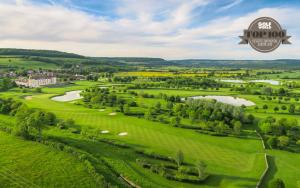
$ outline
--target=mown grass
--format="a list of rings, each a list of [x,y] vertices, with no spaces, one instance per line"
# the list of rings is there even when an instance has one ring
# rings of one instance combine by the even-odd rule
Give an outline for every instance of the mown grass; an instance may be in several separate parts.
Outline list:
[[[80,105],[76,105],[70,102],[57,102],[50,100],[51,96],[62,94],[66,91],[83,89],[99,83],[83,81],[67,87],[53,88],[43,88],[43,94],[29,93],[23,94],[18,90],[2,93],[2,96],[18,98],[34,108],[41,108],[56,113],[59,118],[66,119],[70,118],[74,119],[76,123],[82,127],[97,130],[109,130],[111,133],[100,137],[118,140],[138,148],[144,149],[168,156],[174,156],[176,152],[180,149],[184,152],[186,161],[192,163],[199,159],[204,160],[208,165],[208,171],[213,174],[202,187],[254,187],[263,171],[265,167],[263,155],[264,151],[259,140],[251,139],[243,139],[228,137],[214,137],[197,133],[191,130],[186,130],[172,127],[155,122],[151,122],[143,119],[125,116],[119,113],[115,116],[108,115],[115,109],[107,108],[103,113],[95,109],[88,109]],[[180,184],[166,180],[158,176],[139,168],[134,161],[135,156],[128,153],[122,154],[118,154],[117,149],[95,143],[88,142],[81,140],[77,140],[72,144],[79,147],[105,159],[118,170],[140,184],[158,187],[173,187]],[[274,113],[273,107],[280,104],[276,101],[261,100],[258,96],[250,95],[242,95],[228,90],[230,89],[210,90],[190,90],[168,89],[147,89],[134,91],[157,95],[160,93],[165,93],[169,95],[192,96],[201,95],[228,95],[241,97],[255,102],[260,108],[257,112],[253,107],[246,107],[246,112],[251,113],[259,117],[265,117],[271,115],[276,117],[299,118],[297,115],[291,115],[286,112],[282,112]],[[297,154],[274,150],[267,152],[274,157],[274,166],[277,170],[273,170],[267,180],[277,177],[282,178],[291,187],[296,187],[300,170],[293,168],[289,171],[289,166],[297,166],[300,158],[300,154]],[[47,134],[60,136],[66,139],[79,139],[70,134],[66,135],[56,130],[49,130]],[[137,98],[138,103],[144,103],[148,105],[154,105],[157,101],[164,102],[158,99],[147,99]],[[268,104],[269,108],[267,111],[261,109],[262,104]],[[117,135],[121,132],[128,132],[128,136],[122,137]],[[23,100],[26,95],[33,95],[32,100]],[[290,102],[284,102],[288,106]],[[292,99],[293,103],[297,102]]]
[[[179,149],[183,151],[186,161],[192,163],[200,159],[205,161],[208,165],[208,171],[214,175],[204,184],[210,186],[231,187],[238,187],[241,185],[254,186],[258,180],[265,167],[263,159],[262,148],[260,141],[256,139],[242,139],[230,137],[215,137],[207,135],[203,135],[190,130],[180,129],[134,117],[125,116],[119,113],[115,116],[108,115],[114,109],[108,108],[102,113],[95,109],[88,109],[84,107],[67,102],[64,103],[52,101],[50,98],[57,92],[62,93],[62,88],[49,89],[45,90],[50,94],[33,94],[32,100],[22,100],[31,107],[44,109],[55,113],[59,118],[66,119],[70,118],[74,119],[77,124],[84,128],[88,128],[102,130],[109,130],[110,134],[101,136],[105,138],[115,139],[149,151],[153,151],[168,156],[174,156]],[[10,93],[8,92],[4,95],[16,97],[21,93],[15,92]],[[132,174],[124,164],[124,174],[128,175]],[[117,135],[121,132],[127,132],[129,136],[121,137]],[[149,175],[150,178],[158,178],[157,175]],[[117,163],[125,163],[120,161]]]
[[[1,187],[35,188],[36,187],[97,187],[97,185],[81,163],[75,160],[70,154],[59,152],[38,143],[29,141],[26,141],[7,134],[0,131],[0,149],[1,153],[0,158],[0,183]]]

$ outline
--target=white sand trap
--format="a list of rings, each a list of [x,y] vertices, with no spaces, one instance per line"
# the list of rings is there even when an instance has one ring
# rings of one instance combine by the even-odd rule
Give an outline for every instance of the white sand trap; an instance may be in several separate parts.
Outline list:
[[[125,136],[129,134],[127,132],[123,132],[118,134],[120,136]]]
[[[27,96],[26,95],[25,100],[32,100],[32,96]]]
[[[76,90],[78,91],[74,91],[66,92],[65,95],[54,97],[53,96],[52,100],[60,102],[68,102],[76,100],[83,98],[80,94],[81,92],[81,90]]]
[[[117,113],[113,112],[108,115],[113,116],[117,115]]]
[[[104,130],[100,132],[102,133],[100,134],[106,134],[110,132],[108,130]]]
[[[99,109],[100,113],[101,112],[105,111],[105,109]]]

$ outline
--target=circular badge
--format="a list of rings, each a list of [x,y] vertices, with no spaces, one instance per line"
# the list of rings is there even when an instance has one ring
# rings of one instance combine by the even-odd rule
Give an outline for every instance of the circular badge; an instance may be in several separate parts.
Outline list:
[[[283,30],[280,25],[275,19],[268,17],[260,17],[252,22],[247,30],[244,30],[244,36],[239,37],[243,40],[239,43],[242,44],[250,44],[252,48],[260,52],[264,53],[273,51],[280,46],[281,42],[283,44],[290,44],[290,42],[286,39],[290,38],[290,36],[286,36],[286,30]]]

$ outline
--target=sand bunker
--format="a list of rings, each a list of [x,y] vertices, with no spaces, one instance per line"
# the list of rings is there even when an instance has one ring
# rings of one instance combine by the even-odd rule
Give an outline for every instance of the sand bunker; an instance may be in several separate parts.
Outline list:
[[[113,112],[108,115],[113,116],[117,115],[117,113]]]
[[[101,112],[105,111],[105,109],[99,109],[100,113]]]
[[[76,90],[78,91],[74,91],[66,92],[65,95],[54,97],[53,96],[52,100],[62,102],[68,102],[76,100],[83,98],[80,94],[81,92],[81,90]]]
[[[108,130],[104,130],[100,132],[102,133],[100,134],[106,134],[110,132]]]
[[[26,95],[25,100],[32,100],[32,96],[27,96]]]
[[[123,132],[118,134],[120,136],[125,136],[129,134],[127,132]]]

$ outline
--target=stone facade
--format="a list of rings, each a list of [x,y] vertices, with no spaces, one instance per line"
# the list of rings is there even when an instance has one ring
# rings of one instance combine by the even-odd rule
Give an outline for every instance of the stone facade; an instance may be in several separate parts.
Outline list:
[[[15,81],[17,85],[31,88],[35,88],[48,85],[52,85],[57,83],[57,78],[55,76],[41,75],[32,75],[28,77],[30,78],[20,78]]]

